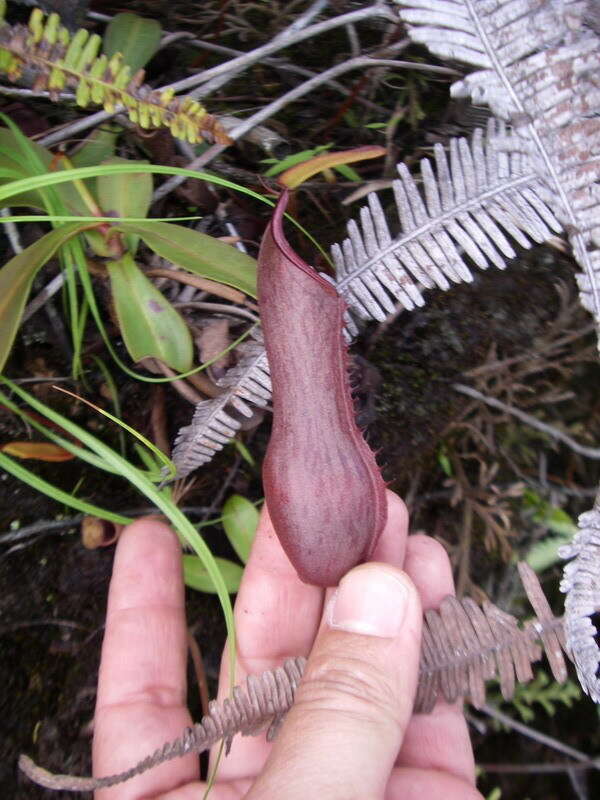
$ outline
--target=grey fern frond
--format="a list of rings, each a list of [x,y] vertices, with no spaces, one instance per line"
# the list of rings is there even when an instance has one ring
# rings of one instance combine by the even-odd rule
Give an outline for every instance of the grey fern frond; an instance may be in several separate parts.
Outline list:
[[[486,602],[482,608],[469,598],[445,597],[438,610],[428,610],[424,616],[418,683],[414,709],[418,713],[431,713],[439,697],[451,702],[467,696],[476,708],[484,705],[486,692],[485,681],[498,675],[503,698],[511,699],[517,683],[530,682],[533,677],[532,664],[545,653],[554,678],[561,684],[566,678],[566,667],[562,652],[564,645],[562,621],[553,615],[535,573],[525,564],[519,564],[519,572],[527,596],[537,616],[520,627],[515,617]],[[214,701],[209,704],[209,713],[174,742],[169,742],[133,767],[120,774],[95,779],[52,774],[36,765],[28,756],[21,756],[19,766],[31,780],[52,790],[89,791],[123,782],[167,760],[193,752],[202,752],[224,738],[228,749],[233,734],[253,735],[268,726],[267,740],[274,737],[283,718],[292,705],[305,668],[305,658],[298,657],[286,661],[282,667],[248,678],[244,687],[235,687],[232,697],[220,704]]]
[[[591,617],[600,610],[600,578],[598,566],[600,562],[600,496],[594,509],[581,515],[578,520],[579,528],[571,543],[559,549],[559,554],[562,558],[573,559],[564,569],[561,591],[566,592],[564,625],[567,645],[571,653],[582,688],[596,703],[600,703],[600,649],[596,641],[598,630]]]
[[[584,271],[577,276],[582,303],[594,318],[600,339],[600,80],[600,41],[584,0],[564,0],[540,3],[535,0],[498,0],[491,9],[488,0],[399,0],[401,18],[409,24],[409,35],[440,55],[453,53],[455,57],[480,69],[452,87],[451,94],[489,105],[492,112],[512,124],[516,133],[512,143],[502,142],[503,148],[526,153],[540,181],[540,197],[547,202],[567,233],[575,258]],[[564,579],[567,636],[581,684],[596,701],[600,703],[600,651],[595,640],[596,629],[590,616],[600,610],[600,509],[581,516],[580,529],[572,545],[561,552],[576,559],[565,568]]]
[[[480,69],[452,86],[452,96],[470,96],[474,104],[488,104],[494,115],[506,120],[525,110],[518,95],[513,92],[510,69],[514,64],[517,70],[522,60],[536,51],[556,46],[562,41],[565,30],[578,27],[586,10],[586,0],[563,0],[559,2],[540,2],[528,0],[497,0],[491,4],[488,0],[395,0],[399,7],[399,16],[407,25],[409,35],[412,40],[424,45],[433,53],[443,58],[459,61]]]
[[[197,405],[190,425],[180,429],[176,439],[172,456],[179,478],[184,477],[198,467],[207,462],[233,438],[241,426],[241,421],[230,413],[232,409],[247,417],[252,415],[250,404],[260,407],[266,407],[271,397],[271,383],[267,357],[260,332],[253,331],[253,339],[240,345],[236,352],[239,358],[238,364],[229,370],[219,384],[224,391],[219,397],[201,402]]]
[[[465,138],[451,139],[449,157],[439,143],[434,147],[436,174],[427,158],[420,162],[424,199],[405,165],[398,165],[400,178],[393,183],[402,233],[393,238],[376,193],[369,196],[369,206],[361,209],[361,228],[352,220],[348,226],[349,237],[341,244],[331,247],[336,270],[335,286],[351,309],[360,316],[382,320],[394,310],[394,302],[399,301],[408,309],[424,305],[423,288],[449,289],[450,284],[473,280],[465,255],[483,270],[491,264],[499,268],[516,255],[509,237],[525,248],[544,241],[561,230],[560,224],[539,195],[541,184],[529,165],[528,159],[514,147],[509,154],[496,145],[512,141],[512,135],[501,120],[489,119],[486,134],[476,128],[470,144]],[[239,431],[240,422],[228,413],[228,406],[238,404],[237,410],[248,417],[251,412],[239,397],[259,406],[267,405],[270,395],[270,382],[266,353],[255,348],[244,351],[242,362],[227,373],[221,385],[229,390],[220,397],[198,403],[191,425],[181,428],[176,439],[173,456],[180,478],[207,462]],[[358,333],[350,314],[345,317],[348,340]]]
[[[515,130],[514,147],[528,152],[532,168],[546,187],[542,194],[567,232],[575,257],[585,272],[578,278],[584,304],[600,324],[600,223],[600,88],[597,77],[600,70],[600,40],[588,23],[588,4],[583,0],[565,0],[539,3],[535,0],[498,0],[491,8],[488,0],[396,0],[400,6],[399,15],[407,24],[412,39],[426,45],[433,53],[458,59],[479,69],[452,86],[451,94],[456,97],[470,97],[474,103],[488,105],[493,114],[512,124]]]
[[[473,279],[464,256],[468,256],[480,268],[485,269],[491,264],[501,269],[516,254],[505,233],[527,248],[533,242],[542,242],[561,229],[559,222],[538,195],[540,184],[525,155],[516,151],[509,154],[496,147],[496,140],[511,140],[503,122],[490,118],[485,139],[482,130],[476,129],[470,145],[466,139],[451,139],[449,158],[440,143],[435,145],[436,176],[427,158],[421,162],[421,175],[425,199],[421,195],[415,181],[404,164],[397,165],[400,178],[393,185],[401,229],[397,236],[392,236],[379,200],[375,194],[369,195],[369,205],[361,210],[361,228],[352,220],[348,226],[348,237],[342,244],[333,246],[332,253],[337,272],[337,288],[351,307],[364,317],[382,320],[394,310],[394,300],[408,309],[423,305],[422,288],[448,289],[451,281],[457,283]]]

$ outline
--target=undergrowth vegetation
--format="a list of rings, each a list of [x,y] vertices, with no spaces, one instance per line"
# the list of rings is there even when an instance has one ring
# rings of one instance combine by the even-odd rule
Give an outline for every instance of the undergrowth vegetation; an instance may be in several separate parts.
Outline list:
[[[167,5],[131,3],[127,15],[109,4],[76,20],[9,3],[0,26],[0,199],[4,234],[0,275],[0,459],[6,500],[0,501],[0,569],[15,575],[0,612],[0,633],[17,652],[29,622],[58,617],[39,600],[19,597],[17,584],[55,548],[58,553],[82,552],[78,530],[100,560],[124,523],[156,508],[171,521],[189,549],[184,555],[185,582],[196,592],[216,593],[232,643],[235,638],[230,594],[238,588],[262,501],[260,470],[269,434],[270,385],[256,298],[257,247],[281,188],[293,188],[287,225],[298,251],[334,282],[352,246],[334,247],[369,193],[373,220],[379,206],[397,237],[407,220],[396,222],[392,184],[399,172],[407,197],[427,184],[433,168],[419,163],[429,157],[441,176],[451,137],[466,137],[448,157],[451,170],[476,129],[472,153],[478,154],[494,128],[485,109],[448,96],[448,86],[464,72],[459,61],[444,62],[410,40],[394,6],[385,3],[175,2]],[[591,507],[600,479],[600,370],[592,320],[578,300],[574,263],[555,217],[539,201],[535,214],[507,229],[507,248],[495,238],[483,254],[456,246],[470,266],[509,265],[506,272],[472,270],[474,282],[440,293],[446,279],[415,281],[414,309],[389,291],[380,310],[378,290],[366,282],[376,300],[348,329],[358,336],[351,367],[358,421],[378,452],[385,476],[406,499],[414,530],[424,530],[442,541],[452,558],[458,594],[488,599],[518,616],[525,602],[513,573],[516,560],[529,561],[558,611],[559,546],[571,540],[578,515]],[[542,672],[507,705],[492,693],[485,714],[471,718],[483,791],[504,799],[594,796],[597,713],[571,680],[561,687]],[[64,707],[48,700],[30,675],[36,701],[6,739],[4,758],[13,760],[39,722],[41,744],[61,768],[67,763],[52,732],[67,724]],[[555,765],[559,782],[541,776],[557,758],[540,744],[537,728],[587,767],[574,772],[571,761]],[[101,625],[101,608],[67,656],[77,662],[88,633]],[[70,693],[95,685],[94,664],[88,675],[71,680]],[[53,644],[46,636],[37,655],[42,676]],[[210,652],[221,648],[223,630],[216,624]],[[0,775],[6,795],[16,796],[12,777]],[[71,771],[89,772],[81,752]],[[523,197],[538,178],[523,178]],[[83,703],[77,730],[91,712]],[[68,619],[78,626],[78,601]],[[71,569],[63,593],[73,594]],[[56,586],[44,586],[43,596],[54,597]],[[415,298],[428,287],[427,306]],[[50,724],[39,710],[48,704]]]

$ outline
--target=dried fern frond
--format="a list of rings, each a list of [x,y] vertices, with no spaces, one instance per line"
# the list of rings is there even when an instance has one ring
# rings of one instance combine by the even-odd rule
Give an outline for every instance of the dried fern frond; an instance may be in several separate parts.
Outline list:
[[[485,703],[485,681],[498,675],[503,696],[509,700],[514,693],[516,682],[527,682],[533,679],[531,663],[540,659],[544,650],[555,680],[562,682],[566,679],[566,668],[562,652],[563,642],[562,621],[553,616],[535,573],[526,564],[519,564],[519,570],[528,598],[538,616],[521,627],[515,618],[489,603],[480,608],[470,599],[444,598],[439,610],[427,611],[424,618],[421,655],[415,712],[429,713],[440,696],[449,702],[467,696],[477,708]],[[283,666],[256,676],[249,676],[244,687],[236,687],[231,698],[220,704],[214,701],[209,706],[209,712],[200,723],[189,729],[176,741],[168,743],[130,769],[120,774],[98,779],[55,775],[37,766],[26,756],[20,757],[19,766],[32,780],[49,789],[72,791],[89,791],[123,782],[165,761],[193,752],[202,752],[224,738],[228,749],[234,734],[252,735],[268,727],[267,740],[274,738],[281,721],[292,705],[305,668],[305,658],[288,659]]]
[[[492,5],[486,0],[398,0],[400,18],[407,23],[411,39],[426,45],[434,54],[460,60],[479,69],[451,87],[454,97],[469,97],[477,104],[488,104],[493,114],[514,125],[516,137],[506,147],[519,149],[528,153],[531,165],[546,188],[541,194],[566,230],[576,259],[584,270],[578,278],[584,306],[591,311],[600,327],[600,88],[597,76],[600,71],[600,40],[588,22],[588,4],[583,0],[565,0],[541,3],[536,0],[500,0]]]
[[[300,682],[306,662],[302,657],[286,660],[283,666],[274,670],[268,670],[257,676],[249,675],[244,686],[234,686],[232,696],[221,703],[214,701],[209,702],[209,713],[197,724],[187,729],[179,739],[168,743],[125,772],[103,778],[80,778],[72,776],[53,774],[39,767],[27,756],[22,755],[19,760],[19,767],[31,780],[48,789],[68,791],[93,791],[124,782],[166,761],[183,756],[191,752],[202,753],[224,738],[226,744],[226,750],[228,754],[232,737],[239,733],[243,735],[254,735],[267,728],[267,741],[273,740],[283,718],[292,705],[296,689]]]
[[[518,153],[508,155],[496,146],[497,138],[509,139],[504,123],[490,118],[485,139],[481,128],[475,131],[470,145],[464,138],[451,140],[449,158],[441,144],[435,144],[436,175],[427,159],[421,161],[421,177],[425,198],[421,196],[415,180],[403,164],[398,165],[399,178],[393,186],[401,231],[393,237],[376,194],[369,195],[369,206],[360,210],[361,227],[352,220],[348,226],[348,238],[340,245],[334,245],[332,251],[337,273],[337,287],[350,306],[362,316],[382,321],[394,308],[394,302],[399,300],[406,309],[424,305],[421,288],[449,289],[450,281],[457,283],[474,279],[463,256],[467,254],[478,267],[485,269],[491,264],[504,269],[507,259],[517,256],[505,233],[527,248],[534,242],[542,242],[562,228],[548,207],[539,197],[540,184],[526,157]]]
[[[501,147],[525,153],[540,180],[540,197],[550,206],[567,233],[574,256],[584,272],[577,275],[582,304],[593,315],[600,338],[600,80],[600,40],[588,15],[588,3],[582,0],[540,3],[536,0],[500,0],[491,7],[488,0],[399,0],[401,18],[408,24],[410,37],[428,46],[435,54],[457,58],[479,69],[452,87],[452,95],[487,104],[493,113],[511,123],[516,131],[512,142],[504,141]],[[595,628],[588,616],[600,610],[598,541],[593,514],[597,512],[582,516],[582,526],[569,554],[578,556],[565,570],[566,612],[568,637],[582,686],[600,702],[599,653],[594,639]]]
[[[216,398],[200,402],[196,407],[190,425],[180,429],[175,442],[172,457],[179,478],[184,477],[199,466],[207,462],[233,438],[241,426],[241,421],[231,415],[231,408],[247,417],[252,416],[252,409],[249,404],[265,408],[271,397],[271,382],[266,351],[262,343],[262,335],[255,330],[252,340],[244,343],[236,350],[239,360],[237,365],[228,371],[218,384],[225,391]]]
[[[529,600],[538,616],[520,628],[517,619],[489,602],[480,607],[469,597],[460,601],[450,596],[442,601],[439,611],[425,611],[418,689],[414,709],[426,713],[431,711],[439,696],[452,703],[459,697],[467,697],[477,709],[485,703],[485,681],[498,676],[503,697],[510,700],[514,692],[516,682],[529,682],[534,676],[530,665],[541,658],[543,648],[553,675],[558,682],[566,680],[566,667],[562,652],[564,644],[561,620],[554,617],[535,574],[528,565],[520,563],[519,572]]]
[[[514,78],[511,68],[520,69],[522,61],[532,53],[559,45],[568,26],[577,25],[585,12],[586,0],[562,0],[558,2],[540,2],[536,0],[501,0],[491,3],[487,0],[396,0],[401,20],[406,24],[410,39],[426,46],[431,52],[443,58],[462,62],[479,69],[463,81],[455,83],[451,90],[453,96],[470,96],[474,104],[489,104],[492,114],[509,121],[525,111],[519,97],[512,89]]]
[[[10,81],[25,80],[36,90],[48,90],[51,97],[66,87],[75,87],[77,105],[84,107],[91,103],[102,105],[107,112],[112,113],[121,105],[131,121],[143,128],[168,127],[173,135],[193,143],[209,137],[220,143],[230,143],[229,138],[215,117],[207,113],[200,103],[190,97],[176,98],[171,90],[155,91],[143,84],[144,70],[139,70],[133,77],[120,52],[109,58],[105,55],[98,55],[102,42],[101,37],[82,28],[72,35],[61,23],[58,14],[51,14],[46,18],[40,8],[32,10],[28,26],[4,24],[0,25],[0,73],[5,73]]]
[[[581,515],[578,521],[579,529],[573,539],[572,543],[559,549],[560,557],[574,560],[565,566],[561,588],[566,593],[564,625],[567,643],[571,651],[581,686],[584,690],[596,703],[600,703],[600,649],[596,640],[599,632],[591,617],[600,610],[600,578],[598,566],[600,562],[600,496],[594,509]]]

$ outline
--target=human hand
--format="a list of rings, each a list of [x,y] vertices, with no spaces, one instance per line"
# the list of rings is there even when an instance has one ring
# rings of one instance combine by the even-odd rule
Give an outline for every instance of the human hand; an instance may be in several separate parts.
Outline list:
[[[475,800],[473,756],[461,707],[440,702],[430,715],[411,715],[419,660],[421,608],[435,607],[453,588],[449,562],[442,546],[424,535],[407,538],[407,514],[402,502],[388,491],[388,521],[374,554],[375,561],[355,568],[344,577],[336,594],[301,583],[279,544],[264,510],[235,607],[238,652],[235,681],[277,666],[290,656],[311,654],[295,701],[273,745],[262,736],[234,739],[230,755],[222,760],[210,797],[214,800],[235,800],[242,797],[265,800],[347,799],[426,800],[440,796],[448,800]],[[97,699],[93,754],[95,776],[121,772],[181,733],[191,722],[185,703],[186,632],[179,546],[174,534],[162,523],[151,519],[138,521],[124,530],[119,542],[111,585]],[[96,792],[96,800],[197,800],[206,788],[198,779],[198,758],[193,754],[159,766],[123,784]],[[224,653],[218,697],[228,696],[228,658]]]

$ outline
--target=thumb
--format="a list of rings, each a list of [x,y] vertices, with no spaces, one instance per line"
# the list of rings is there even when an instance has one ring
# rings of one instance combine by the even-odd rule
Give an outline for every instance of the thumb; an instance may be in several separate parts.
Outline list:
[[[411,715],[418,673],[421,624],[420,599],[414,586],[403,571],[386,564],[368,563],[351,570],[343,579],[327,605],[322,626],[309,659],[294,705],[288,715],[265,767],[247,797],[284,800],[305,800],[306,796],[327,800],[355,797],[382,798]]]

